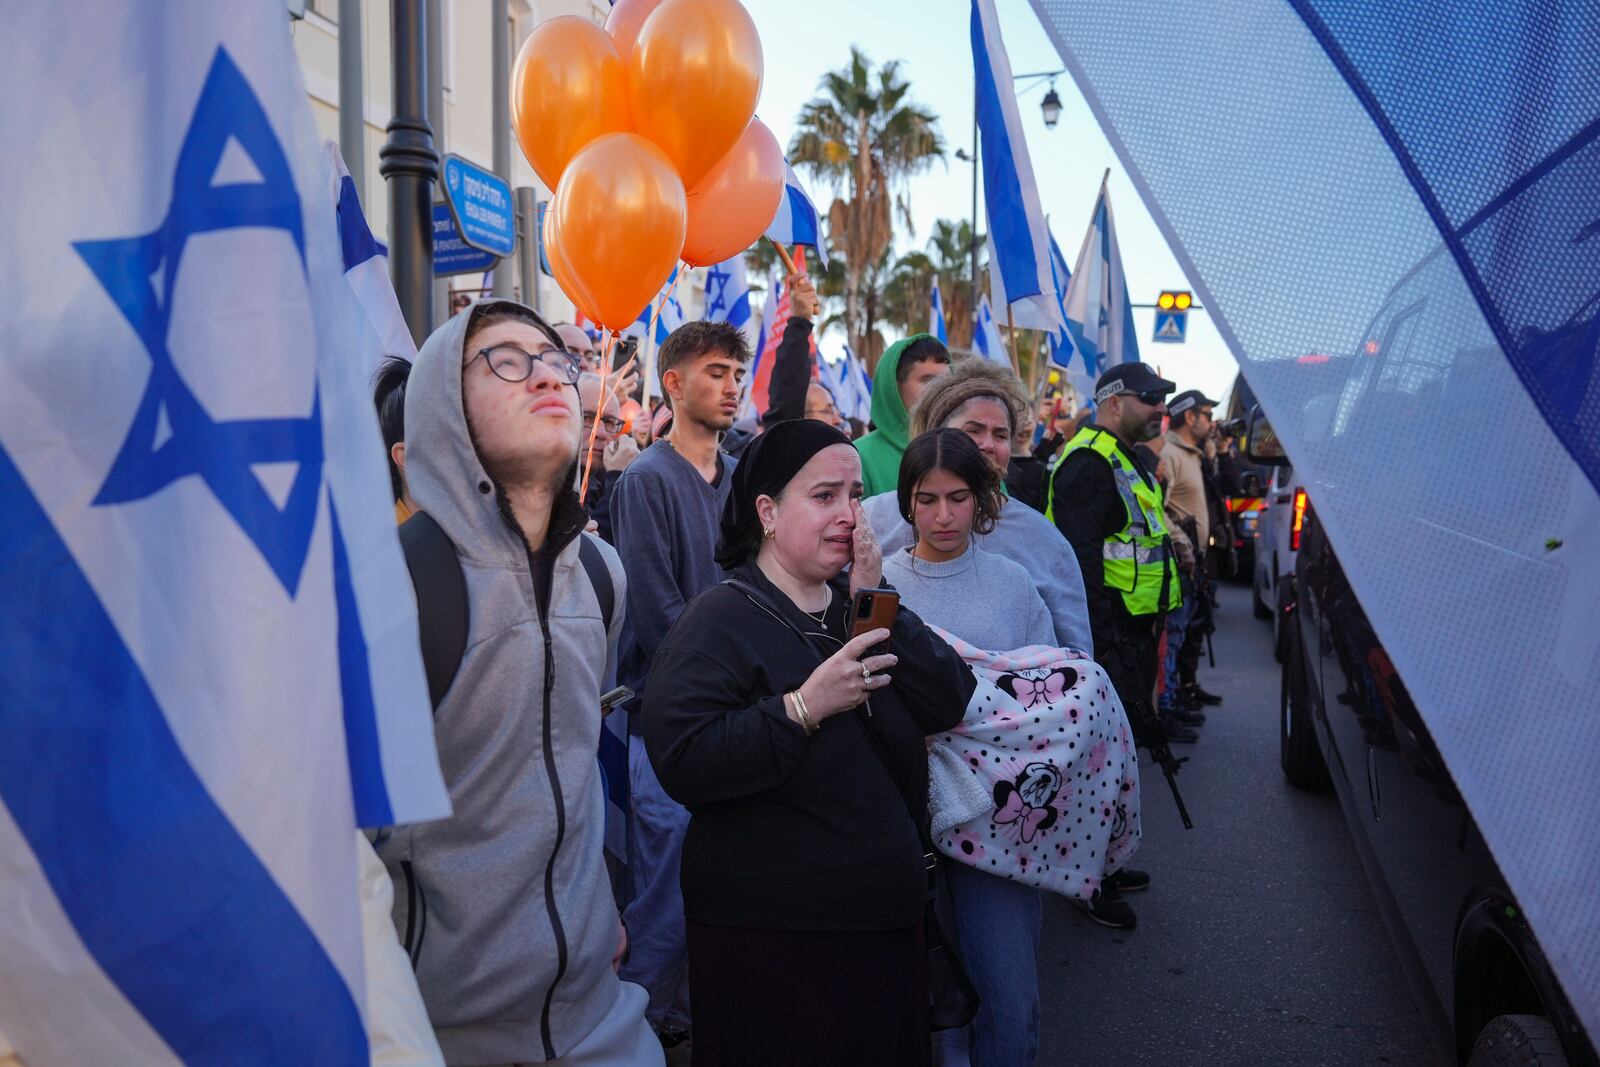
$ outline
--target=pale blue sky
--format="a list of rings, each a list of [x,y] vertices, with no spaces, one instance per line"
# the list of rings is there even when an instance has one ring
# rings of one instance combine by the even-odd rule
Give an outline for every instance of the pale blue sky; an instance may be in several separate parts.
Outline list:
[[[941,117],[940,129],[950,149],[971,148],[973,82],[969,30],[971,0],[744,0],[760,31],[764,49],[765,79],[758,113],[786,147],[801,105],[815,95],[821,73],[847,63],[850,43],[857,43],[876,63],[899,58],[915,99]],[[1055,84],[1064,106],[1057,128],[1046,130],[1039,107],[1048,85],[1041,81],[1024,91],[1018,103],[1045,211],[1070,267],[1076,260],[1103,172],[1111,167],[1110,191],[1130,290],[1135,302],[1153,302],[1159,289],[1189,287],[1181,270],[1068,74]],[[1151,311],[1135,311],[1142,357],[1184,388],[1199,387],[1220,401],[1233,380],[1237,365],[1204,312],[1191,313],[1186,344],[1151,344]],[[966,219],[971,213],[971,170],[954,157],[911,182],[910,197],[917,233],[913,239],[902,235],[902,245],[921,247],[938,218]],[[1026,0],[995,0],[1014,73],[1053,70],[1063,65]],[[832,199],[826,188],[812,189],[823,212]]]

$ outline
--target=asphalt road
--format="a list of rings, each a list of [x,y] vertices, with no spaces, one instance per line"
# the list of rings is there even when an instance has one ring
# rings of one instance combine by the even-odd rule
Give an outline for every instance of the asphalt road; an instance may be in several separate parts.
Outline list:
[[[1178,1065],[1417,1065],[1438,1063],[1361,869],[1336,799],[1299,793],[1283,781],[1278,764],[1279,667],[1272,658],[1270,629],[1251,615],[1247,588],[1223,586],[1214,645],[1218,667],[1201,666],[1201,682],[1226,700],[1210,713],[1199,743],[1178,748],[1192,758],[1179,777],[1196,829],[1184,831],[1162,777],[1147,761],[1141,765],[1143,843],[1132,865],[1153,874],[1151,889],[1128,897],[1140,917],[1136,931],[1114,931],[1090,923],[1071,901],[1048,897],[1040,967],[1043,1011],[1039,1064]]]

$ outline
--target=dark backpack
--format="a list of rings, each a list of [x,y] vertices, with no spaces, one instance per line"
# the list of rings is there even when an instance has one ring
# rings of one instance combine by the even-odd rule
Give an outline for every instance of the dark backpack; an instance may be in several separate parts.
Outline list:
[[[419,511],[399,526],[400,541],[416,595],[421,648],[432,705],[437,710],[457,673],[466,648],[468,629],[468,609],[465,579],[454,544],[431,516]],[[610,632],[616,594],[610,572],[596,544],[587,533],[579,533],[579,558],[597,597],[606,633]]]

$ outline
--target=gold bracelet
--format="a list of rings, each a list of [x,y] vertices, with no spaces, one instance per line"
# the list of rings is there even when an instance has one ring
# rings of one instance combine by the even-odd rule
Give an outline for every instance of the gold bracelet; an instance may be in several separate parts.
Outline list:
[[[814,734],[818,728],[809,715],[805,702],[798,688],[789,694],[793,699],[796,712],[802,727],[808,736]]]

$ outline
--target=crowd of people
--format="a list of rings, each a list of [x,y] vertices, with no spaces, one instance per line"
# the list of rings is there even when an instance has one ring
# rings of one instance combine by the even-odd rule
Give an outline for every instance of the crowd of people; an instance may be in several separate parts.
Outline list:
[[[1138,744],[1170,762],[1170,744],[1193,743],[1215,697],[1195,676],[1211,613],[1210,543],[1229,536],[1214,523],[1215,403],[1134,363],[1111,368],[1098,382],[1089,415],[1036,426],[1035,399],[1012,371],[919,334],[893,344],[876,363],[869,430],[858,435],[811,372],[815,290],[798,274],[788,279],[793,310],[773,359],[767,410],[742,420],[752,353],[742,332],[724,323],[688,322],[662,342],[648,389],[638,373],[608,374],[594,337],[506,299],[464,306],[424,343],[414,363],[387,361],[374,381],[402,541],[415,588],[440,760],[454,808],[449,819],[381,832],[373,844],[394,885],[393,918],[445,1061],[454,1064],[964,1064],[1021,1067],[1035,1061],[1041,1012],[1036,967],[1045,891],[1004,871],[941,855],[929,834],[930,753],[940,737],[985,714],[986,690],[966,650],[1055,649]],[[1138,920],[1124,897],[1152,881],[1104,855],[1076,857],[1090,918],[1126,930]],[[1030,840],[1057,818],[1021,779],[993,821]],[[862,591],[896,594],[899,609],[862,633]],[[625,740],[625,784],[602,772],[605,732]]]

